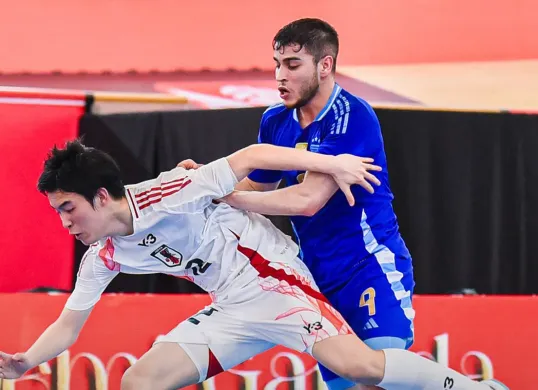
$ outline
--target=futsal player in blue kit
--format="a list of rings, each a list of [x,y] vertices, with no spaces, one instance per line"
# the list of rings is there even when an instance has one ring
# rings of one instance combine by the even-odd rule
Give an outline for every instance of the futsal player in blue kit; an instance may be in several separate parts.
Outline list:
[[[292,224],[302,252],[302,257],[322,292],[342,315],[360,338],[373,349],[395,348],[408,350],[414,339],[412,296],[414,287],[412,258],[400,234],[396,216],[392,206],[393,195],[390,188],[381,129],[375,113],[368,103],[344,90],[334,81],[339,45],[337,32],[327,23],[318,19],[301,19],[288,24],[277,33],[273,41],[276,80],[282,103],[268,108],[262,116],[258,142],[294,148],[301,148],[318,153],[336,155],[345,153],[372,158],[375,164],[382,167],[382,172],[364,173],[377,185],[374,190],[367,180],[352,189],[353,197],[338,190],[338,186],[330,176],[313,172],[256,170],[236,186],[236,191],[223,200],[234,207],[267,215],[286,215],[291,217]],[[376,388],[359,385],[338,376],[320,365],[321,374],[330,390]],[[283,178],[286,184],[286,188],[276,189]],[[195,162],[184,163],[179,163],[196,169]]]
[[[235,207],[270,215],[289,215],[300,245],[303,260],[311,271],[321,291],[344,317],[359,337],[373,349],[394,348],[407,349],[413,342],[413,321],[415,314],[412,305],[414,282],[411,256],[400,234],[397,221],[393,208],[382,135],[376,115],[368,103],[344,90],[335,81],[335,69],[338,52],[338,35],[329,24],[317,19],[301,19],[283,27],[276,35],[273,43],[278,89],[283,103],[271,107],[263,114],[259,131],[259,142],[294,148],[304,148],[313,152],[335,155],[346,153],[373,158],[375,164],[383,168],[382,172],[375,172],[379,185],[373,189],[366,181],[364,187],[354,185],[353,192],[356,202],[352,208],[331,177],[313,172],[254,171],[235,189],[249,191],[253,190],[270,192],[235,192],[225,201]],[[354,384],[319,366],[324,379],[330,390],[351,388]],[[288,187],[274,191],[283,178]]]

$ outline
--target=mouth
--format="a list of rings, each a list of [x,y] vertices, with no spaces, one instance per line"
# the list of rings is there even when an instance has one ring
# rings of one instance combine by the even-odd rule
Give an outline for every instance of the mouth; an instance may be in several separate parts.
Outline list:
[[[290,92],[286,87],[280,86],[282,87],[278,87],[278,89],[280,96],[281,99],[285,100],[289,97],[290,93]]]
[[[82,233],[76,233],[78,234],[73,234],[76,239],[80,241],[82,236]]]

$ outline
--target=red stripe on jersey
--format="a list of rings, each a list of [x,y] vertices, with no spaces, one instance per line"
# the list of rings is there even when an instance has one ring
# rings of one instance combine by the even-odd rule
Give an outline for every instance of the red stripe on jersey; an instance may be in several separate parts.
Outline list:
[[[273,277],[280,281],[286,281],[291,286],[298,286],[303,292],[311,297],[323,302],[329,303],[326,297],[320,292],[315,290],[309,285],[305,284],[295,277],[286,273],[284,269],[276,269],[270,266],[270,262],[253,249],[246,248],[238,244],[238,251],[248,257],[252,266],[259,272],[260,277],[264,278]]]
[[[139,218],[138,213],[136,209],[136,204],[133,200],[132,195],[129,189],[127,189],[127,192],[129,197],[135,213],[135,215],[137,219]]]
[[[173,186],[176,184],[181,184],[185,179],[186,178],[181,178],[168,182],[164,182],[159,186],[150,188],[150,189],[135,195],[136,199],[138,200],[151,192],[155,191],[169,188],[169,186]]]
[[[154,191],[142,198],[136,200],[139,205],[146,203],[146,202],[158,197],[162,197],[163,193],[168,193],[173,190],[177,190],[182,188],[183,184],[176,184],[173,186],[171,186],[159,191]]]
[[[120,264],[114,261],[113,258],[115,250],[114,246],[112,242],[111,238],[107,238],[106,242],[104,247],[100,249],[98,254],[101,259],[105,265],[109,270],[116,271],[120,271]]]
[[[158,203],[165,197],[172,195],[178,192],[184,188],[189,184],[191,183],[191,182],[190,178],[189,180],[180,185],[178,188],[172,191],[155,194],[156,198],[153,199],[149,198],[143,200],[138,203],[140,211],[148,207],[153,204]],[[154,197],[153,193],[151,196]]]
[[[154,189],[149,193],[142,197],[138,197],[138,195],[136,195],[137,203],[140,204],[144,203],[152,198],[158,197],[162,195],[163,192],[172,190],[177,189],[181,189],[184,183],[180,182],[181,183],[177,183],[170,185],[165,186],[161,188],[155,189]]]

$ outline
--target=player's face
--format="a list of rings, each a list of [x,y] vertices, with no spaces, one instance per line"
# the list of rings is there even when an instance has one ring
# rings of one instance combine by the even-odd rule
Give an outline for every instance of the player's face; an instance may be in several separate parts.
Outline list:
[[[314,60],[313,56],[297,45],[290,45],[274,50],[274,58],[276,67],[275,74],[281,99],[287,108],[299,108],[305,105],[315,96],[319,89],[319,78],[318,67]]]
[[[76,239],[82,242],[86,245],[91,245],[106,235],[106,218],[103,208],[99,206],[97,201],[95,208],[81,195],[74,193],[57,191],[52,193],[47,193],[50,205],[56,210],[59,215],[63,225],[69,232],[69,234],[74,235]]]

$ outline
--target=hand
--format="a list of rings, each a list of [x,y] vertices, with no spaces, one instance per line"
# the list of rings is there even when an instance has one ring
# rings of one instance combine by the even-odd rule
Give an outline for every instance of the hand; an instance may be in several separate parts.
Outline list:
[[[370,193],[374,193],[374,189],[370,183],[372,183],[378,186],[382,183],[372,174],[368,171],[380,171],[383,169],[376,165],[371,164],[374,160],[371,158],[365,158],[347,154],[343,154],[335,157],[337,166],[335,172],[331,175],[342,191],[343,191],[350,206],[354,206],[355,200],[351,191],[350,186],[357,183]]]
[[[20,377],[27,371],[32,368],[28,360],[27,356],[23,353],[18,353],[11,355],[4,353],[0,351],[0,379],[16,379]]]
[[[199,164],[194,161],[195,160],[190,159],[186,159],[177,164],[177,167],[181,167],[188,170],[193,169],[197,169],[204,165],[205,164]]]

